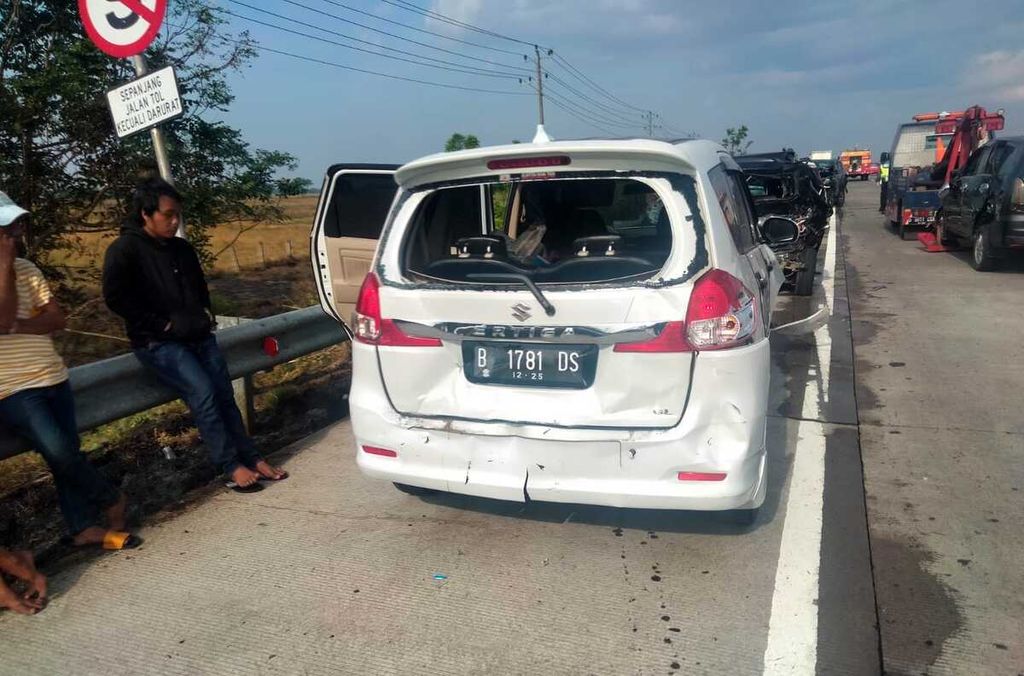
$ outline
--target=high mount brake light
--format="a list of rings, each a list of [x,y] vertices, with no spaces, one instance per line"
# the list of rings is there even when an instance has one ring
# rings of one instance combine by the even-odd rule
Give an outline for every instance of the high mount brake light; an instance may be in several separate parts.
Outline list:
[[[656,338],[640,342],[615,344],[614,352],[637,352],[656,353],[727,349],[749,343],[756,329],[755,296],[749,292],[739,280],[723,270],[713,269],[697,280],[691,293],[685,321],[674,321],[666,323]]]
[[[486,166],[490,170],[499,170],[529,168],[535,168],[555,166],[566,166],[571,164],[571,158],[568,156],[560,155],[556,156],[526,157],[520,158],[497,159],[488,161]]]
[[[393,320],[382,317],[379,292],[380,283],[375,273],[371,272],[366,276],[360,290],[353,318],[353,332],[357,341],[367,344],[381,346],[426,347],[439,347],[443,344],[439,339],[411,336],[403,332]]]

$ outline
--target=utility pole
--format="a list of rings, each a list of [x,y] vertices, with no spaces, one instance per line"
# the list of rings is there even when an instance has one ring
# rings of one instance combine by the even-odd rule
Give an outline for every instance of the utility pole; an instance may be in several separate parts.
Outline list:
[[[647,111],[643,114],[646,120],[646,125],[647,133],[648,137],[653,137],[654,123],[654,115],[653,111]]]
[[[545,121],[544,116],[543,85],[543,76],[541,62],[541,56],[539,48],[536,44],[535,47],[535,56],[538,98],[539,114],[539,123],[542,127]]]
[[[160,175],[164,180],[173,185],[173,177],[168,156],[164,137],[159,126],[155,126],[150,129],[151,140],[153,144],[155,156]],[[130,57],[138,78],[147,74],[148,70],[145,58],[141,53]],[[175,236],[185,238],[185,226],[183,217],[179,222],[178,230]]]

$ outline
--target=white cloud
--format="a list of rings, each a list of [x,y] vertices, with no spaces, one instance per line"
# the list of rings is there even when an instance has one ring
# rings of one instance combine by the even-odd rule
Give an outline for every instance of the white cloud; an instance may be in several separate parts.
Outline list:
[[[435,12],[439,13],[456,20],[465,23],[474,23],[480,15],[483,8],[483,0],[434,0],[430,9]]]
[[[964,75],[967,84],[979,87],[1003,99],[1017,101],[1024,100],[1024,50],[1013,51],[1007,50],[999,50],[976,55]]]

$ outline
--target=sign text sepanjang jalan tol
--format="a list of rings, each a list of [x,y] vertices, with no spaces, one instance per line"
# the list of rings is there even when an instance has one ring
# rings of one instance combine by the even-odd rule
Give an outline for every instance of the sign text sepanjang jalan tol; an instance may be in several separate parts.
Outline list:
[[[169,66],[106,92],[107,98],[117,136],[123,138],[145,130],[182,115],[183,107],[173,68]]]

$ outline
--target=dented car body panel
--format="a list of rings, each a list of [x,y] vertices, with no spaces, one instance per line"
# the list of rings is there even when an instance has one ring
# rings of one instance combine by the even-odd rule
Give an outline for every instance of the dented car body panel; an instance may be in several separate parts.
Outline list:
[[[773,253],[760,242],[741,252],[706,172],[715,166],[738,170],[721,148],[709,142],[593,141],[518,145],[433,156],[402,167],[395,174],[399,189],[372,264],[372,301],[361,302],[353,316],[353,377],[350,406],[360,468],[367,474],[401,484],[505,500],[543,500],[629,507],[697,509],[756,509],[764,498],[770,314],[781,280]],[[693,297],[735,308],[721,319],[700,319]],[[549,235],[575,223],[603,228],[560,240]],[[528,242],[538,214],[545,216],[533,250],[522,256],[519,242]],[[504,215],[487,199],[499,191],[508,197]],[[387,322],[392,338],[380,340],[373,332],[378,322]],[[465,216],[476,195],[484,205],[472,219]],[[625,262],[635,267],[602,275],[602,271]],[[549,158],[560,162],[542,168],[525,166]],[[560,269],[581,270],[582,278],[557,274]]]

